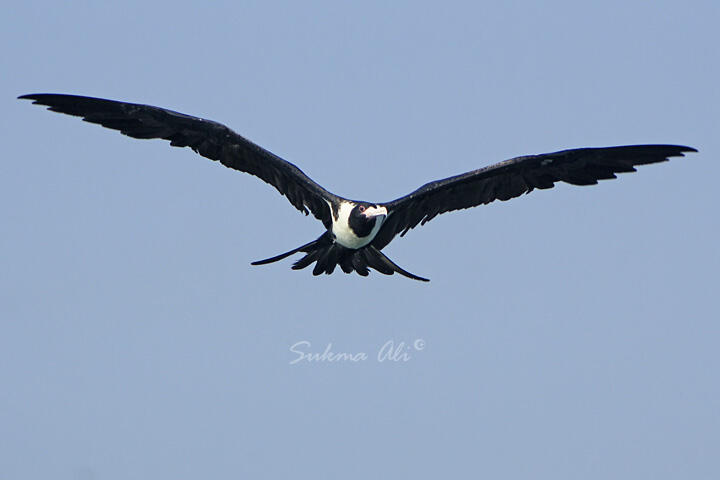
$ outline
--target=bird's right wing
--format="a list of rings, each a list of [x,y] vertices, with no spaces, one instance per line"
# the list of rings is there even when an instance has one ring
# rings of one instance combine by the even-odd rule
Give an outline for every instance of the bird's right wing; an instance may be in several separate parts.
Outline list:
[[[204,157],[217,161],[230,168],[254,175],[274,187],[289,200],[294,207],[306,214],[310,211],[327,226],[331,224],[331,214],[329,206],[325,199],[337,198],[311,179],[297,167],[239,135],[223,124],[157,107],[82,96],[59,94],[29,94],[18,98],[33,100],[33,104],[47,105],[51,111],[82,117],[87,122],[99,124],[107,128],[118,130],[123,134],[134,138],[145,139],[158,138],[168,140],[172,146],[189,147]]]

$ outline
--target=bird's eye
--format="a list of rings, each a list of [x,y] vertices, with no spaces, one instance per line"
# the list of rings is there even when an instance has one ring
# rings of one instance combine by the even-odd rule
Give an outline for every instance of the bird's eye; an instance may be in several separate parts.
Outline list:
[[[358,207],[360,213],[363,213],[365,211],[366,207],[361,205],[360,207],[359,205],[359,209]]]

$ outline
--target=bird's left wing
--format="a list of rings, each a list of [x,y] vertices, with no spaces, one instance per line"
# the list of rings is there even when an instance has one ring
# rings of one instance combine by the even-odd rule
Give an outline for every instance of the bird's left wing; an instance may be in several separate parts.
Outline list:
[[[337,198],[312,180],[297,167],[239,135],[223,124],[157,107],[82,96],[59,94],[29,94],[18,98],[33,100],[35,104],[48,106],[51,111],[82,117],[85,121],[98,124],[113,129],[133,138],[146,139],[158,138],[168,140],[172,146],[189,147],[204,157],[221,162],[225,166],[254,175],[276,188],[296,208],[306,214],[310,211],[327,226],[331,224],[331,212],[325,199]]]
[[[616,173],[636,171],[635,166],[666,161],[669,157],[682,156],[684,152],[696,152],[692,147],[672,145],[633,145],[599,148],[582,148],[537,155],[518,157],[456,176],[428,183],[408,195],[382,205],[388,209],[389,215],[372,243],[379,249],[383,248],[398,234],[402,235],[419,224],[424,224],[439,214],[489,203],[495,200],[507,200],[536,189],[548,189],[560,181],[576,185],[587,185],[596,184],[598,180],[616,178]]]

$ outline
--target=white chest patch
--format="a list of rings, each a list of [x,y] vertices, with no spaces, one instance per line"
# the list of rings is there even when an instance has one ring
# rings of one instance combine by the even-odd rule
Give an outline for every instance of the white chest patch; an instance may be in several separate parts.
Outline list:
[[[371,242],[377,234],[384,220],[384,216],[375,218],[375,224],[369,234],[364,237],[358,237],[349,226],[349,217],[354,205],[348,202],[342,202],[338,210],[338,218],[336,221],[333,217],[332,231],[336,241],[342,246],[353,249],[357,249],[365,246]]]

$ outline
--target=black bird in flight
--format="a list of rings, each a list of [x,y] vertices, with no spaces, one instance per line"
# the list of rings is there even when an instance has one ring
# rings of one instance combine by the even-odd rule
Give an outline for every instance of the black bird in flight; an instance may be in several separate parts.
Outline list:
[[[428,281],[401,268],[383,254],[382,250],[398,234],[402,236],[417,225],[426,223],[439,214],[489,203],[495,200],[505,201],[536,189],[552,188],[555,182],[561,181],[575,185],[592,185],[599,180],[616,178],[616,173],[635,171],[635,166],[666,161],[670,157],[684,156],[682,152],[697,152],[694,148],[676,145],[639,145],[573,149],[544,154],[518,157],[462,174],[428,183],[407,195],[386,203],[378,203],[350,200],[331,193],[308,177],[297,167],[246,139],[220,123],[153,106],[64,94],[32,94],[19,97],[47,107],[52,111],[82,117],[85,121],[98,124],[134,138],[145,139],[158,138],[169,140],[171,146],[191,148],[202,156],[221,162],[225,166],[254,175],[276,188],[296,208],[307,215],[309,210],[325,227],[326,231],[315,240],[287,252],[252,264],[261,265],[278,261],[298,252],[306,254],[292,265],[292,269],[302,269],[314,263],[313,275],[332,274],[337,264],[346,273],[356,272],[367,277],[370,268],[387,275],[398,273],[412,279]]]

